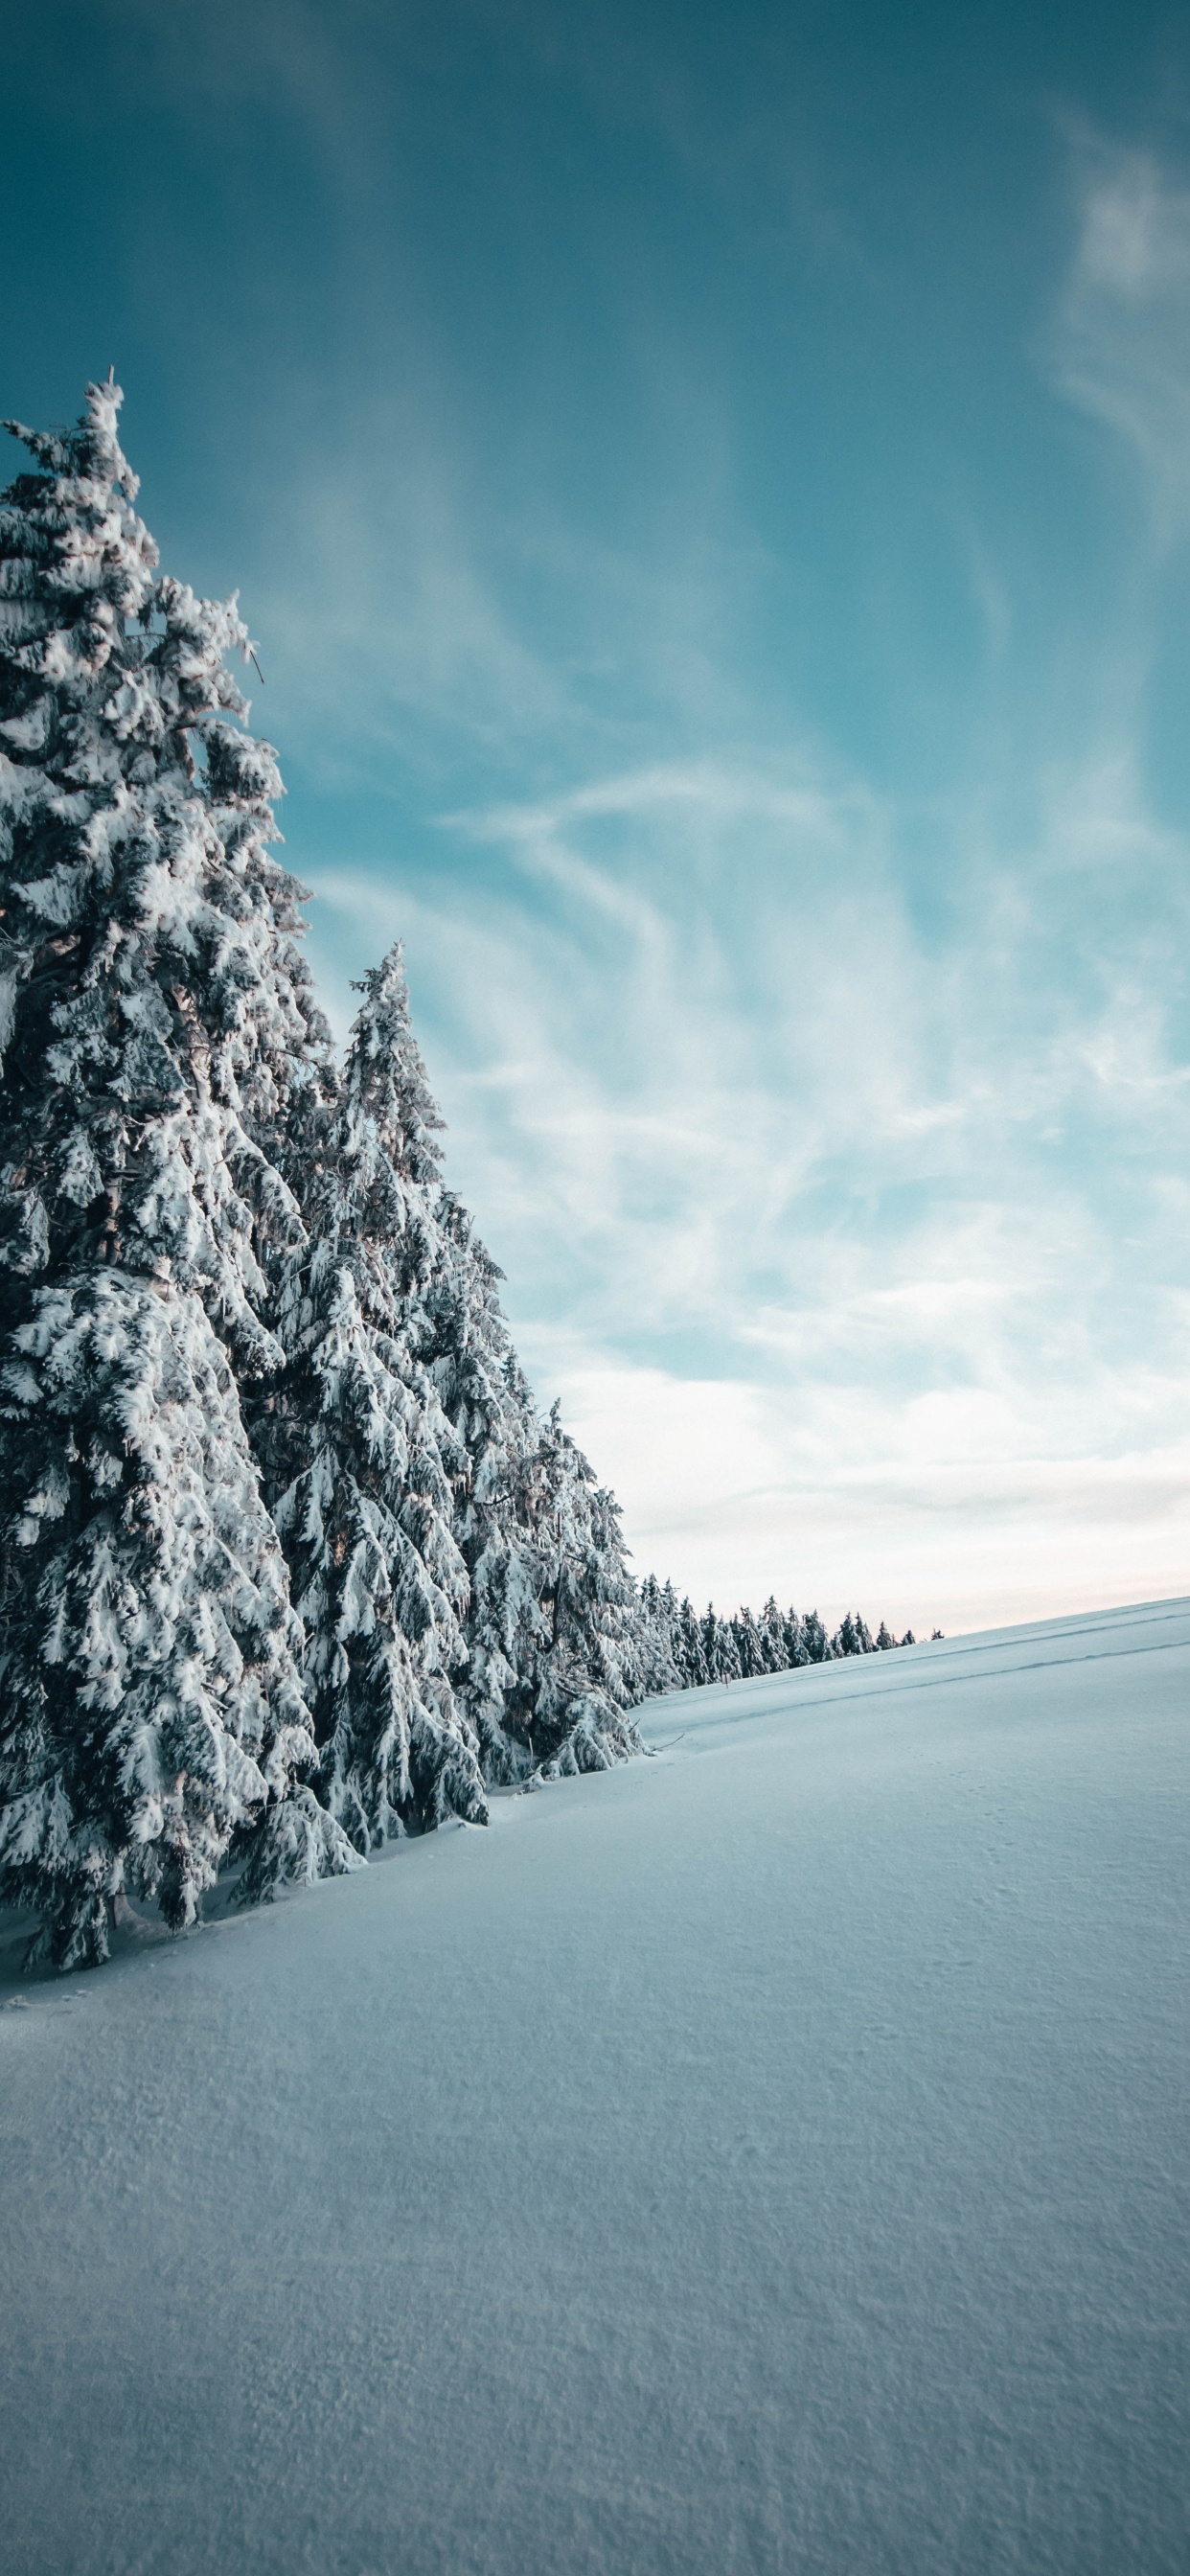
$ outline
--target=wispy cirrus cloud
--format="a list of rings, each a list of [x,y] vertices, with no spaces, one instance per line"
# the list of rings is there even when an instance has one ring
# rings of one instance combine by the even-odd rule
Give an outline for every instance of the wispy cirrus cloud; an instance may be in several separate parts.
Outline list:
[[[1155,824],[1124,754],[1038,785],[1036,840],[998,845],[977,802],[948,815],[959,921],[944,941],[915,922],[903,851],[915,818],[858,782],[708,761],[617,772],[554,796],[457,814],[441,827],[446,861],[384,897],[385,926],[408,936],[420,1022],[452,1125],[452,1175],[475,1203],[509,1277],[508,1303],[543,1395],[559,1390],[599,1466],[623,1494],[636,1552],[696,1589],[798,1589],[834,1610],[860,1585],[896,1617],[965,1622],[1120,1583],[1146,1589],[1145,1561],[1172,1579],[1190,1505],[1185,1309],[1178,1297],[1190,1086],[1175,1040],[1181,968],[1170,944],[1169,875],[1189,854]],[[380,930],[376,884],[330,871],[322,897]],[[498,874],[477,881],[467,857],[477,849],[500,853]],[[1113,941],[1103,887],[1128,889]],[[1055,943],[1066,942],[1071,971],[1054,976]]]
[[[1021,718],[1019,581],[977,513],[954,508],[950,540],[1003,696],[995,730],[927,796],[875,770],[791,696],[780,721],[741,641],[765,589],[770,559],[732,503],[731,422],[662,333],[651,355],[651,394],[674,417],[673,486],[636,545],[561,506],[549,475],[496,493],[432,385],[368,400],[347,423],[333,470],[311,450],[279,499],[303,544],[260,606],[307,774],[334,792],[366,777],[393,830],[361,854],[331,820],[301,860],[321,894],[315,950],[347,1023],[346,968],[403,934],[420,1033],[451,1124],[449,1167],[506,1269],[513,1324],[543,1398],[554,1393],[625,1502],[636,1555],[702,1593],[792,1592],[834,1614],[856,1595],[898,1620],[961,1623],[1181,1584],[1190,1487],[1184,1246],[1190,1205],[1190,1046],[1181,960],[1190,950],[1190,847],[1156,808],[1144,772],[1149,603],[1141,583],[1066,669],[1029,685],[1082,698],[1086,721],[1049,729]],[[1111,428],[1141,468],[1158,557],[1187,523],[1190,199],[1155,156],[1081,145],[1077,237],[1045,347],[1046,372],[1065,403]]]
[[[404,933],[419,1032],[451,1122],[449,1167],[508,1273],[508,1304],[543,1397],[560,1390],[598,1465],[623,1491],[637,1557],[719,1596],[763,1590],[946,1624],[1184,1582],[1190,1136],[1190,901],[1178,636],[1190,501],[1190,181],[1165,82],[1144,95],[1151,17],[867,13],[860,43],[835,12],[716,13],[560,12],[535,0],[212,0],[202,15],[141,0],[49,0],[14,24],[1,107],[14,408],[48,417],[109,354],[127,375],[129,446],[170,565],[212,590],[240,582],[269,683],[255,714],[282,748],[291,859],[320,890],[311,945],[343,1030],[359,966]],[[1077,131],[1020,110],[1044,94],[1089,102]],[[1063,169],[1071,238],[1052,220]]]
[[[1078,184],[1078,232],[1075,256],[1052,336],[1052,362],[1056,380],[1068,398],[1122,437],[1142,470],[1158,535],[1168,544],[1190,529],[1190,190],[1153,149],[1121,147],[1081,130],[1074,141]]]

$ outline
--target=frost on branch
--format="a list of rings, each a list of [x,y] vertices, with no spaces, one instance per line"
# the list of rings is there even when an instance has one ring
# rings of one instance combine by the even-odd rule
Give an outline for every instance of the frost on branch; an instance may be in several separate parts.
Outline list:
[[[157,1901],[172,1928],[188,1926],[233,1841],[268,1811],[271,1848],[315,1758],[298,1672],[302,1642],[276,1534],[260,1500],[227,1357],[196,1295],[106,1266],[72,1282],[38,1289],[0,1384],[0,1456],[9,1514],[10,1584],[21,1613],[9,1617],[4,1660],[5,1762],[15,1790],[0,1819],[0,1860],[9,1894],[40,1909],[48,1951],[61,1968],[91,1963],[106,1954],[108,1902],[122,1891]],[[348,1860],[330,1844],[329,1866]]]

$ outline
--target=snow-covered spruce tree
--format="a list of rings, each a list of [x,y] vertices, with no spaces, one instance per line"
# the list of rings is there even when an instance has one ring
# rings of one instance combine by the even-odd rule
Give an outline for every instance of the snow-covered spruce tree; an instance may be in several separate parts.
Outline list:
[[[679,1667],[684,1688],[704,1686],[710,1677],[705,1658],[702,1627],[687,1595],[683,1600],[678,1618],[678,1650]]]
[[[818,1612],[815,1610],[804,1616],[801,1622],[801,1635],[805,1650],[805,1660],[810,1663],[820,1663],[834,1658],[835,1650]]]
[[[797,1669],[803,1667],[811,1660],[804,1623],[799,1618],[795,1608],[791,1605],[781,1622],[783,1648],[781,1663],[783,1669]]]
[[[428,1369],[464,1461],[455,1496],[454,1534],[466,1567],[469,1587],[464,1657],[453,1676],[456,1702],[478,1742],[484,1777],[498,1786],[515,1782],[530,1768],[524,1746],[508,1725],[540,1625],[539,1568],[530,1537],[530,1497],[539,1426],[531,1394],[516,1356],[498,1298],[499,1270],[484,1246],[466,1209],[452,1192],[443,1190],[436,1211],[446,1250],[425,1294]]]
[[[247,712],[223,657],[248,642],[234,605],[211,605],[161,576],[117,437],[118,387],[92,385],[79,427],[57,435],[16,430],[36,459],[0,502],[0,1029],[0,1480],[4,1549],[0,1686],[0,1897],[36,1908],[47,1953],[62,1968],[102,1958],[111,1906],[125,1890],[157,1898],[170,1925],[185,1925],[235,1838],[249,1851],[253,1888],[355,1864],[351,1845],[302,1780],[315,1756],[300,1680],[301,1634],[241,1417],[237,1386],[269,1376],[283,1357],[267,1321],[266,1264],[301,1224],[280,1162],[330,1083],[326,1035],[293,945],[297,891],[269,856],[276,765],[232,720]]]
[[[774,1594],[770,1594],[760,1615],[759,1625],[763,1644],[766,1671],[778,1672],[787,1668],[784,1619],[778,1607]]]
[[[636,1587],[633,1625],[636,1648],[636,1662],[643,1697],[673,1690],[682,1686],[678,1636],[678,1604],[672,1581],[662,1586],[651,1573]]]
[[[473,1823],[487,1820],[477,1734],[453,1698],[451,1676],[467,1663],[462,1627],[469,1596],[468,1572],[452,1531],[455,1484],[465,1481],[466,1456],[424,1363],[435,1333],[426,1302],[454,1251],[435,1214],[441,1198],[437,1113],[411,1029],[400,948],[356,988],[365,996],[353,1027],[337,1110],[303,1197],[309,1240],[290,1254],[279,1301],[278,1327],[289,1361],[283,1379],[266,1386],[252,1417],[268,1498],[291,1565],[294,1600],[306,1630],[305,1684],[319,1746],[321,1795],[362,1852],[395,1832],[425,1830],[453,1814]]]
[[[718,1683],[735,1681],[742,1677],[735,1629],[730,1618],[717,1618],[712,1605],[708,1605],[708,1610],[703,1625],[704,1653],[710,1679]]]
[[[719,1634],[720,1626],[713,1604],[709,1602],[707,1610],[699,1625],[699,1638],[703,1667],[707,1684],[713,1685],[722,1678],[719,1668]]]
[[[679,1686],[679,1607],[675,1587],[670,1579],[661,1588],[650,1654],[650,1674],[647,1687],[651,1692],[667,1691]]]
[[[858,1613],[852,1612],[845,1615],[832,1641],[833,1651],[837,1657],[844,1658],[874,1652],[874,1643],[866,1623]]]
[[[618,1506],[612,1493],[598,1486],[589,1462],[563,1427],[556,1403],[541,1430],[531,1478],[530,1529],[537,1559],[539,1619],[512,1717],[523,1726],[531,1753],[546,1775],[604,1768],[639,1747],[638,1734],[625,1713],[643,1697],[649,1681],[649,1656],[640,1626],[636,1588],[627,1567]]]
[[[745,1606],[732,1623],[740,1672],[743,1678],[759,1677],[770,1669],[760,1628],[751,1610]]]
[[[499,1272],[458,1200],[444,1192],[438,1213],[452,1250],[426,1294],[433,1325],[431,1372],[466,1459],[454,1524],[470,1582],[465,1665],[456,1676],[456,1700],[477,1735],[485,1778],[495,1783],[514,1782],[530,1773],[601,1769],[639,1748],[640,1738],[625,1713],[648,1689],[649,1660],[637,1589],[626,1566],[617,1509],[554,1414],[542,1424],[513,1348],[498,1297]]]

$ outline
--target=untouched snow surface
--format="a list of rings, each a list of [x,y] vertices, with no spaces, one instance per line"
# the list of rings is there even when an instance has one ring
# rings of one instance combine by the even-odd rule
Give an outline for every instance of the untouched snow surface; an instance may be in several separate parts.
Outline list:
[[[0,2552],[9,2576],[218,2576],[300,2569],[340,2576],[728,2576],[736,2571],[1184,2576],[1190,2561],[1186,1802],[1190,1771],[1190,1601],[961,1640],[665,1701],[646,1713],[658,1759],[494,1803],[492,1828],[443,1831],[359,1875],[170,1944],[143,1938],[91,1977],[22,1984],[1,1961],[0,2106],[4,2217],[0,2294]]]

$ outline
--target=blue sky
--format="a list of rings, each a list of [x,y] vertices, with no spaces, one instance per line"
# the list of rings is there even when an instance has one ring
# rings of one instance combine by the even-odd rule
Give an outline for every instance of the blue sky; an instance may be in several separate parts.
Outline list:
[[[169,568],[209,592],[239,587],[266,677],[252,719],[281,749],[289,858],[316,890],[311,953],[341,1029],[352,975],[401,932],[425,1054],[449,1121],[449,1169],[507,1273],[506,1302],[528,1365],[621,1493],[636,1559],[723,1603],[766,1594],[952,1628],[1186,1589],[1190,1530],[1190,1051],[1186,965],[1190,902],[1190,32],[1183,12],[1120,8],[452,5],[38,4],[9,10],[1,123],[5,409],[39,422],[75,413],[85,378],[115,362],[145,511]]]

